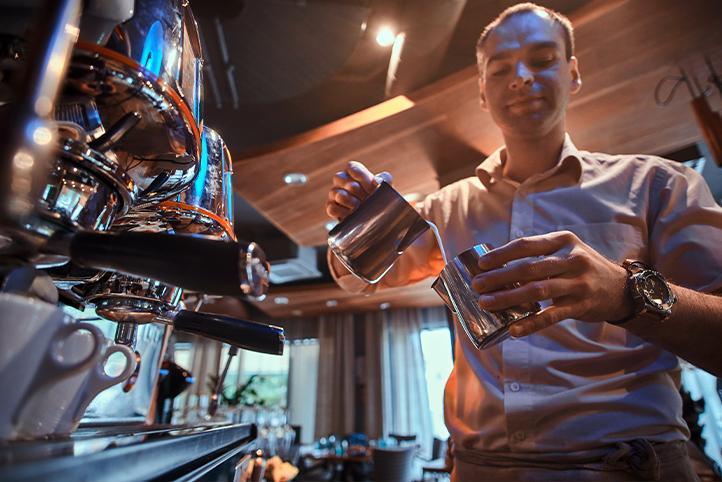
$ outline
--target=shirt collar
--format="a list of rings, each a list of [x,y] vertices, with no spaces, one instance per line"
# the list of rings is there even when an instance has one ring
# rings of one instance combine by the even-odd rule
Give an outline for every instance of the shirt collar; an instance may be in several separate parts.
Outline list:
[[[573,184],[577,184],[581,181],[582,168],[581,161],[582,157],[580,152],[576,147],[570,138],[569,134],[565,134],[565,138],[559,159],[556,166],[544,172],[530,177],[522,184],[533,183],[560,174],[564,174],[569,177]],[[501,147],[479,164],[476,169],[476,174],[480,181],[487,187],[489,187],[497,182],[502,181],[518,187],[521,183],[504,177],[503,173],[503,169],[506,158],[506,154],[505,147]]]

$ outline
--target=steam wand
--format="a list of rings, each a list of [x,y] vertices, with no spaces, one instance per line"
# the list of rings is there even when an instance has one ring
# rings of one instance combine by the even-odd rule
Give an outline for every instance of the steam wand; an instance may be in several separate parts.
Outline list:
[[[221,375],[218,379],[214,392],[211,397],[208,409],[208,414],[211,418],[216,414],[219,404],[219,399],[227,373],[233,357],[237,355],[238,349],[236,346],[230,345],[225,365]]]

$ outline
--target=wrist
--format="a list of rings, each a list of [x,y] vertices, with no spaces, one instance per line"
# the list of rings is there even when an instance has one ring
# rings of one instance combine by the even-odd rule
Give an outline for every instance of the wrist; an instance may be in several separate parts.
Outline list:
[[[621,293],[615,306],[616,308],[609,318],[609,323],[616,325],[624,323],[634,318],[637,312],[637,308],[632,295],[632,289],[628,271],[619,265],[620,271],[619,281],[616,283],[617,287],[617,293]]]
[[[671,314],[671,310],[676,298],[669,285],[661,274],[641,262],[632,260],[626,260],[622,266],[627,271],[627,277],[623,307],[628,310],[631,303],[631,309],[624,318],[614,318],[609,323],[617,325],[621,325],[635,319],[642,319],[660,322],[665,321]]]

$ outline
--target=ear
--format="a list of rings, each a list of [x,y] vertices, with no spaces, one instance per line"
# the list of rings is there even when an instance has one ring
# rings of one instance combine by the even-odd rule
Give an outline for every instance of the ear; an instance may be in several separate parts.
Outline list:
[[[480,103],[482,110],[487,111],[488,111],[488,107],[485,92],[485,85],[481,77],[478,80],[479,91],[480,97]]]
[[[573,95],[579,92],[582,86],[582,82],[581,75],[579,70],[578,61],[576,57],[572,56],[569,61],[569,65],[571,80],[571,87],[570,91]]]

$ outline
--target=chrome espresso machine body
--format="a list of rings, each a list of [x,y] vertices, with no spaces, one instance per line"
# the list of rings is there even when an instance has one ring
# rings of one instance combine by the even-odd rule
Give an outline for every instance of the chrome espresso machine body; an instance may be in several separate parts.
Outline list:
[[[228,343],[233,347],[281,355],[284,338],[282,329],[246,320],[182,309],[183,293],[262,298],[267,291],[269,266],[258,244],[238,241],[233,228],[230,154],[222,138],[202,122],[202,47],[195,20],[186,0],[85,0],[50,0],[18,7],[16,1],[0,2],[6,20],[0,28],[0,123],[4,137],[0,155],[0,384],[18,389],[0,398],[0,480],[97,480],[101,473],[103,480],[193,479],[226,461],[243,473],[256,434],[253,425],[210,422],[192,426],[154,425],[154,405],[159,369],[172,331],[182,331]],[[112,377],[105,369],[111,354],[124,357],[122,369]],[[117,324],[115,334],[103,333],[92,323],[96,316]]]

